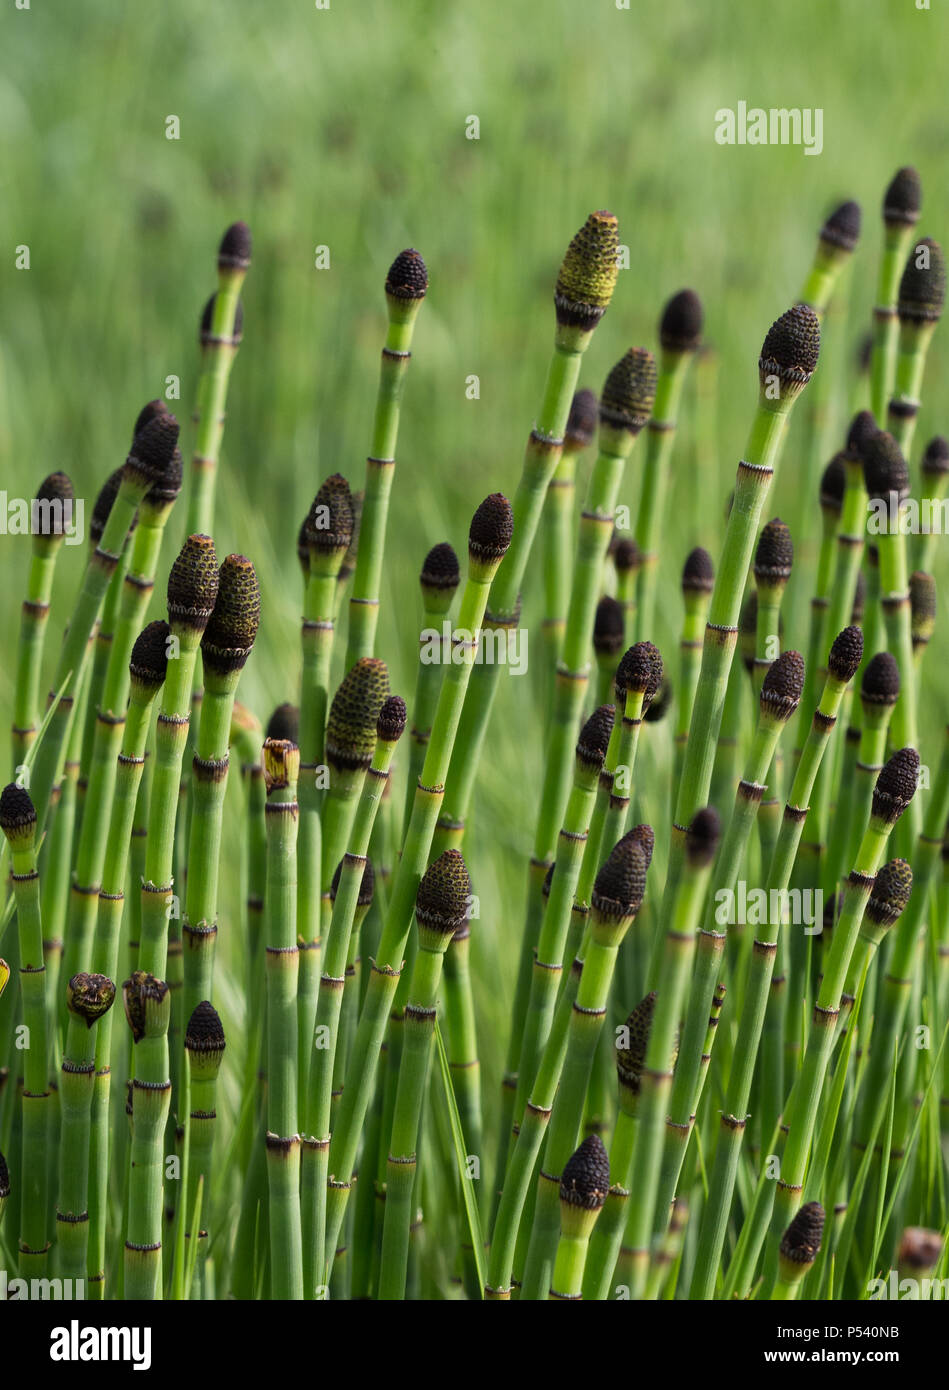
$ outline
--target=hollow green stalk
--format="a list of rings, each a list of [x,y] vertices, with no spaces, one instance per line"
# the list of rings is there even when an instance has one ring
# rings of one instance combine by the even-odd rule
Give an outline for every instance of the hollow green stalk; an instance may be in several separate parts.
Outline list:
[[[579,1300],[583,1296],[582,1289],[590,1242],[610,1186],[610,1167],[606,1152],[598,1136],[590,1135],[567,1161],[560,1185],[560,1234],[548,1296],[550,1300]]]
[[[920,199],[919,181],[914,169],[899,170],[888,189],[883,204],[884,231],[884,245],[878,272],[871,365],[871,410],[878,420],[882,420],[893,389],[899,333],[897,302],[900,281],[918,218]]]
[[[263,746],[268,788],[266,812],[267,838],[267,875],[265,895],[267,930],[266,962],[268,997],[268,1092],[266,1146],[270,1212],[271,1296],[282,1299],[303,1299],[302,1238],[300,1204],[300,1140],[297,1121],[297,1021],[296,998],[298,955],[296,927],[296,842],[299,811],[295,795],[299,770],[299,750],[290,742],[268,739]]]
[[[210,1186],[214,1171],[214,1143],[217,1130],[217,1106],[218,1077],[226,1045],[224,1032],[219,1015],[209,1001],[202,1000],[189,1017],[185,1031],[184,1042],[190,1079],[190,1088],[187,1125],[190,1149],[185,1204],[181,1218],[191,1223],[200,1185],[203,1180],[204,1204],[210,1226]],[[198,1296],[205,1296],[205,1268],[210,1242],[207,1228],[200,1224],[198,1230],[186,1229],[185,1257],[190,1258],[191,1243],[197,1241],[194,1278]]]
[[[162,1262],[164,1142],[171,1097],[167,1035],[170,1013],[170,992],[166,983],[143,971],[136,971],[123,986],[123,1001],[135,1049],[135,1075],[131,1085],[131,1154],[127,1195],[124,1270],[124,1299],[129,1300],[153,1300],[162,1298]]]
[[[423,627],[419,643],[420,651],[410,732],[409,760],[403,823],[407,827],[410,820],[416,785],[422,768],[431,732],[444,667],[451,659],[451,642],[445,636],[441,626],[450,609],[460,578],[457,558],[453,549],[445,542],[432,549],[426,557],[420,576],[423,606]]]
[[[685,750],[701,665],[702,641],[714,580],[714,573],[710,558],[704,550],[695,550],[690,553],[682,577],[682,593],[684,605],[684,616],[680,639],[680,664],[675,739],[675,761],[673,786],[678,787],[685,756]]]

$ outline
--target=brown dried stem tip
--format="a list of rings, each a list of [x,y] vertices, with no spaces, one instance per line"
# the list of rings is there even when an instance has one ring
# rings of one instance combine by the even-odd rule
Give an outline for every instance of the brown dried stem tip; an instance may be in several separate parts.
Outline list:
[[[853,678],[860,664],[863,654],[863,632],[857,625],[851,625],[839,633],[833,643],[828,656],[828,671],[839,682],[846,684]]]
[[[376,730],[378,739],[383,742],[394,744],[402,737],[407,721],[407,709],[404,699],[397,695],[391,695],[384,700],[378,717]]]
[[[167,593],[169,620],[172,627],[198,634],[203,633],[213,612],[218,594],[219,574],[214,544],[210,536],[195,534],[188,538],[172,565],[168,580]]]
[[[787,649],[769,667],[763,682],[760,699],[761,710],[782,723],[786,722],[796,710],[801,699],[805,675],[805,661],[797,650]]]
[[[134,1043],[139,1043],[143,1038],[159,1036],[167,1031],[170,1012],[170,988],[167,983],[144,971],[136,971],[123,983],[123,1005]]]
[[[599,600],[594,617],[593,638],[594,649],[598,656],[610,657],[616,655],[622,647],[625,628],[625,619],[623,605],[612,596],[606,595]]]
[[[907,465],[896,439],[888,431],[878,430],[863,442],[861,454],[863,461],[865,483],[869,499],[888,503],[892,494],[896,494],[899,504],[905,499],[909,492],[909,477]]]
[[[252,239],[250,229],[244,221],[238,221],[227,228],[220,243],[217,263],[219,272],[223,273],[237,271],[246,272],[251,263],[252,251]]]
[[[129,668],[133,688],[137,685],[141,694],[148,699],[153,698],[164,683],[167,672],[170,626],[163,620],[156,620],[146,625],[135,641],[131,653]]]
[[[648,421],[654,404],[657,376],[656,364],[653,355],[646,348],[631,348],[609,373],[603,387],[599,404],[600,429],[625,432],[634,436],[638,434]]]
[[[579,453],[591,443],[595,433],[598,419],[598,405],[596,396],[592,390],[586,388],[576,392],[573,397],[564,436],[564,452]]]
[[[795,395],[806,386],[818,364],[820,345],[820,321],[815,311],[809,305],[799,304],[789,309],[773,323],[764,340],[759,360],[759,379],[763,388],[769,384],[769,379],[777,378],[781,385],[783,396]]]
[[[123,469],[123,478],[144,487],[163,487],[174,472],[174,457],[179,435],[179,426],[176,417],[168,412],[153,416],[135,436]]]
[[[581,731],[576,748],[577,761],[590,770],[599,770],[604,762],[615,718],[615,711],[613,705],[604,705],[597,708],[586,721]]]
[[[790,577],[793,563],[794,547],[788,526],[776,516],[764,526],[758,540],[753,567],[755,580],[759,587],[772,588],[784,587]]]
[[[297,782],[300,764],[300,754],[298,746],[289,740],[267,738],[263,743],[261,756],[264,770],[265,782],[268,795],[274,791],[290,788]]]
[[[711,864],[717,851],[721,833],[721,820],[714,807],[709,806],[701,809],[695,814],[688,828],[686,836],[686,855],[688,864],[694,869],[701,869]]]
[[[389,694],[388,670],[385,663],[377,658],[360,658],[345,676],[331,702],[326,731],[326,756],[331,769],[353,771],[370,766],[375,748],[377,725],[383,704]]]
[[[940,245],[930,238],[922,238],[911,250],[901,279],[898,296],[898,312],[901,323],[917,324],[938,322],[945,303],[947,280],[946,262]]]
[[[681,583],[683,594],[695,593],[702,594],[711,594],[714,586],[714,566],[708,551],[701,547],[696,547],[688,555],[683,568]]]
[[[226,1045],[224,1029],[218,1012],[209,1001],[203,1000],[195,1007],[187,1024],[185,1035],[185,1047],[189,1055],[192,1079],[213,1080],[218,1075]]]
[[[640,908],[645,890],[647,867],[646,856],[640,841],[625,835],[613,848],[609,856],[598,872],[591,895],[591,906],[600,918],[620,921],[633,918]]]
[[[692,289],[683,289],[670,298],[664,307],[659,326],[659,337],[662,350],[671,353],[689,353],[697,351],[700,346],[704,320],[703,307],[699,297]]]
[[[900,677],[898,664],[893,656],[888,652],[881,652],[874,655],[867,664],[863,673],[860,696],[863,703],[867,705],[894,706],[900,695]]]
[[[205,629],[201,643],[205,673],[223,677],[241,670],[246,663],[256,639],[260,616],[260,594],[258,581],[252,562],[242,555],[228,555],[220,568],[218,592],[213,611]]]
[[[635,644],[626,651],[619,664],[616,675],[615,684],[620,703],[625,703],[625,696],[629,693],[643,693],[643,712],[647,709],[659,690],[663,677],[663,665],[661,655],[653,642],[643,641]]]
[[[814,1262],[820,1249],[825,1217],[824,1207],[816,1201],[804,1204],[797,1212],[784,1234],[780,1243],[781,1260],[794,1268],[792,1270],[782,1269],[784,1277],[800,1278]]]
[[[299,707],[289,702],[285,702],[275,708],[266,727],[266,738],[290,742],[299,745],[300,712]]]
[[[924,647],[930,640],[934,631],[936,619],[937,592],[934,577],[925,571],[915,571],[909,577],[909,588],[911,612],[911,625],[912,643],[914,648]]]
[[[464,857],[458,849],[448,849],[429,865],[421,880],[416,897],[416,918],[418,923],[420,943],[438,948],[467,923],[470,911],[471,899],[471,883]]]
[[[508,500],[501,492],[487,496],[475,511],[469,530],[469,557],[473,564],[496,567],[506,554],[513,535],[513,512]]]
[[[912,800],[918,784],[919,762],[918,752],[910,747],[905,747],[894,753],[878,775],[872,799],[872,816],[893,825],[898,820]]]
[[[888,186],[883,198],[882,213],[885,224],[889,227],[912,226],[918,221],[922,198],[920,176],[913,166],[904,166],[898,170]]]
[[[73,1016],[85,1022],[88,1029],[112,1007],[115,997],[116,989],[112,980],[106,975],[81,972],[74,975],[69,981],[67,987],[67,1008]]]
[[[861,224],[861,207],[856,201],[846,201],[841,204],[829,215],[820,232],[819,237],[826,247],[849,254],[854,250],[859,239]]]
[[[557,321],[561,327],[578,328],[582,332],[592,332],[610,303],[618,272],[618,226],[616,217],[608,211],[598,211],[590,214],[586,222],[570,242],[557,278],[554,298]]]
[[[0,827],[10,844],[12,850],[22,850],[31,848],[35,840],[37,816],[33,803],[28,791],[15,783],[9,783],[0,794]]]

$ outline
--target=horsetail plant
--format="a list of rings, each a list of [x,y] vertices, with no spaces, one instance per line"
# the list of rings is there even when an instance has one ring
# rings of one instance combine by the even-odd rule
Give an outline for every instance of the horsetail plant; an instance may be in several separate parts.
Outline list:
[[[825,616],[828,608],[835,567],[837,534],[841,520],[846,477],[843,450],[832,458],[825,468],[820,481],[819,498],[822,521],[822,530],[818,562],[813,594],[811,598],[805,680],[795,751],[795,762],[799,755],[807,730],[808,711],[813,705],[823,645]]]
[[[137,508],[151,487],[162,484],[175,467],[174,457],[179,425],[172,414],[155,416],[137,435],[121,472],[121,480],[100,539],[89,559],[59,656],[52,688],[58,692],[68,679],[71,683],[57,705],[34,764],[32,783],[40,830],[44,827],[49,799],[72,722],[73,708],[85,669],[90,638],[106,592],[117,567]]]
[[[853,863],[870,818],[873,788],[885,761],[886,742],[893,710],[900,697],[900,676],[898,664],[889,651],[875,654],[865,668],[861,683],[860,698],[862,721],[858,758],[854,771],[853,797],[842,826],[848,832],[841,836],[844,846],[844,862],[834,874],[835,883],[847,863]]]
[[[268,1094],[266,1147],[268,1176],[272,1290],[274,1298],[303,1299],[302,1238],[300,1204],[300,1139],[297,1120],[297,1020],[296,997],[299,955],[296,932],[296,842],[299,811],[296,796],[300,756],[298,747],[288,742],[268,739],[264,744],[263,756],[267,786],[266,822],[267,832],[267,878],[265,891],[268,1061]]]
[[[598,670],[596,699],[599,705],[611,702],[618,658],[624,649],[624,643],[627,624],[627,613],[619,599],[609,595],[603,595],[598,602],[594,616],[592,638],[593,651]]]
[[[930,238],[923,238],[911,248],[900,283],[897,307],[899,322],[899,345],[893,394],[887,406],[887,422],[902,451],[908,455],[911,450],[920,403],[919,397],[929,345],[944,308],[947,284],[947,267],[941,246]]]
[[[808,1202],[797,1212],[781,1239],[780,1252],[779,1277],[772,1295],[773,1299],[786,1301],[796,1299],[799,1294],[801,1283],[813,1265],[820,1250],[826,1213],[820,1202]]]
[[[368,865],[369,842],[396,748],[405,728],[406,707],[400,696],[387,696],[377,714],[375,746],[354,819],[347,850],[336,870],[332,888],[332,914],[322,951],[322,969],[314,1027],[307,1042],[310,1058],[304,1120],[302,1203],[304,1280],[306,1298],[312,1298],[323,1279],[321,1255],[325,1244],[326,1198],[330,1139],[332,1094],[348,953]]]
[[[36,859],[37,814],[28,791],[12,782],[0,794],[0,825],[10,849],[19,938],[19,965],[23,1020],[30,1040],[23,1059],[22,1122],[22,1154],[19,1250],[19,1273],[24,1278],[41,1277],[46,1269],[49,1244],[47,1209],[48,1144],[50,1136],[48,1010],[46,997],[39,881]]]
[[[548,1297],[552,1300],[579,1300],[582,1296],[582,1286],[590,1238],[610,1187],[610,1167],[607,1153],[599,1137],[594,1134],[587,1137],[566,1163],[561,1177],[559,1193],[561,1218],[561,1233]]]
[[[65,473],[56,472],[47,476],[40,484],[31,508],[32,551],[25,599],[23,603],[15,673],[12,742],[13,770],[20,768],[35,737],[40,714],[39,693],[42,664],[56,563],[73,516],[74,492],[72,483]]]
[[[459,850],[447,850],[429,866],[419,885],[416,904],[418,946],[405,1013],[405,1034],[386,1169],[387,1177],[379,1298],[404,1299],[413,1193],[417,1167],[416,1155],[423,1099],[427,1089],[436,1017],[437,995],[445,951],[455,932],[468,920],[471,906],[471,885],[464,859]]]
[[[912,166],[905,166],[897,171],[885,192],[882,209],[884,228],[884,249],[880,264],[875,308],[873,312],[874,332],[871,365],[871,411],[881,421],[891,396],[895,377],[898,336],[897,306],[899,283],[921,206],[921,187],[918,173]]]
[[[202,361],[196,408],[197,429],[191,471],[191,489],[187,525],[188,535],[209,533],[213,529],[216,479],[225,419],[225,406],[230,373],[242,338],[243,320],[240,292],[251,262],[252,242],[250,230],[246,223],[238,221],[227,228],[219,246],[217,262],[218,288],[203,312],[200,330]]]
[[[513,525],[512,507],[503,494],[492,494],[477,508],[469,530],[469,557],[468,574],[459,612],[457,630],[464,635],[456,646],[458,657],[445,671],[428,747],[387,906],[386,917],[369,980],[330,1148],[327,1230],[327,1251],[332,1257],[351,1190],[360,1135],[371,1097],[380,1047],[398,982],[411,924],[414,901],[425,868],[445,790],[445,782],[476,653],[477,644],[491,584],[511,544]]]
[[[234,700],[241,673],[250,655],[258,629],[260,613],[259,583],[252,563],[242,555],[230,554],[220,567],[214,607],[201,638],[204,678],[204,692],[193,760],[193,806],[191,816],[185,908],[181,923],[184,948],[184,1018],[190,1019],[201,1002],[210,1000],[218,914],[218,883],[224,803],[229,766],[229,741]],[[199,1081],[192,1067],[192,1085]]]
[[[226,1045],[224,1030],[219,1014],[208,1000],[202,1000],[189,1016],[184,1037],[184,1045],[188,1060],[190,1080],[190,1106],[187,1119],[190,1142],[188,1188],[184,1215],[188,1217],[194,1211],[199,1182],[203,1179],[205,1202],[213,1170],[214,1141],[217,1128],[217,1081]],[[186,1231],[187,1238],[197,1243],[195,1268],[198,1287],[202,1288],[204,1267],[208,1245],[208,1230],[203,1228],[196,1231]]]
[[[710,556],[704,548],[697,547],[689,553],[682,570],[681,589],[685,613],[680,641],[680,674],[675,741],[675,756],[674,785],[678,785],[681,772],[701,663],[702,639],[714,582],[714,567]]]
[[[942,436],[935,436],[927,445],[920,464],[921,494],[931,502],[933,507],[942,506],[949,483],[949,442]],[[917,568],[928,572],[932,567],[934,547],[934,537],[940,533],[940,528],[933,529],[927,518],[921,525],[920,535],[916,538],[914,558]]]
[[[817,366],[820,341],[819,319],[812,309],[798,304],[775,321],[765,338],[759,360],[759,398],[744,457],[739,465],[733,501],[706,625],[700,675],[675,810],[665,901],[671,904],[684,847],[685,826],[707,797],[730,669],[735,648],[739,608],[761,510],[782,450],[790,413]]]
[[[709,1184],[709,1194],[701,1225],[690,1299],[711,1299],[723,1249],[728,1217],[735,1185],[756,1059],[763,1030],[778,942],[754,940],[751,948],[737,1039],[733,1054]],[[860,664],[863,648],[861,630],[851,626],[837,636],[828,657],[828,674],[794,778],[766,879],[767,893],[785,894],[797,853],[815,779],[846,688]],[[776,937],[782,925],[780,919],[768,924],[770,936]]]
[[[416,320],[428,288],[428,272],[422,257],[413,247],[400,253],[389,268],[385,284],[388,324],[384,347],[370,448],[366,469],[366,484],[360,526],[360,536],[350,606],[348,642],[345,665],[349,670],[359,658],[374,656],[389,500],[395,471],[395,455],[402,398]]]
[[[408,825],[417,782],[424,760],[436,707],[443,666],[450,657],[450,648],[440,630],[440,624],[449,610],[460,581],[460,567],[456,553],[450,544],[443,542],[431,548],[426,557],[420,575],[423,606],[423,629],[420,639],[420,654],[410,732],[409,757],[404,823]]]
[[[681,394],[689,367],[700,347],[704,316],[701,301],[693,290],[685,289],[674,295],[665,305],[659,323],[660,353],[654,400],[648,425],[639,507],[635,529],[635,539],[642,557],[637,577],[636,632],[640,638],[653,632],[658,560],[657,546],[665,521],[666,500],[670,481],[672,456]]]
[[[593,391],[585,389],[575,392],[565,428],[562,453],[548,485],[543,511],[542,530],[544,553],[545,615],[541,627],[547,658],[545,669],[547,681],[556,668],[565,630],[573,563],[572,531],[578,457],[593,441],[597,424],[597,400]]]
[[[124,1268],[124,1297],[129,1300],[158,1299],[162,1292],[162,1264],[164,1137],[170,1108],[171,1086],[167,1037],[172,997],[167,983],[140,969],[123,984],[123,1003],[135,1050],[135,1074],[130,1084],[131,1123],[132,1135],[128,1190]]]
[[[754,556],[753,571],[757,597],[756,618],[756,649],[754,663],[754,685],[756,697],[760,695],[765,674],[780,650],[779,627],[781,603],[792,569],[794,552],[792,539],[787,525],[779,518],[775,517],[761,531]]]
[[[925,650],[932,638],[935,629],[937,602],[937,592],[935,580],[932,575],[921,571],[914,571],[909,577],[909,587],[911,622],[911,634],[914,662],[918,673]]]
[[[69,1020],[60,1077],[59,1100],[61,1110],[59,1189],[56,1219],[60,1272],[64,1278],[83,1281],[86,1276],[89,1235],[89,1177],[91,1113],[95,1081],[96,1026],[113,1005],[116,985],[104,975],[81,972],[71,978],[66,989]]]
[[[850,260],[858,242],[861,228],[861,208],[855,201],[846,201],[835,208],[821,228],[813,262],[800,295],[800,302],[810,306],[820,315],[825,314],[842,269]]]

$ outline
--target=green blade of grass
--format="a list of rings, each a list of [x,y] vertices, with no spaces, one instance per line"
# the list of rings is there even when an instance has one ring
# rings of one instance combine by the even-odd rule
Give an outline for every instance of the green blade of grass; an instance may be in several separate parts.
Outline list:
[[[436,1020],[435,1029],[435,1039],[446,1104],[451,1127],[452,1139],[459,1175],[465,1211],[477,1272],[479,1289],[484,1290],[486,1279],[486,1270],[484,1260],[484,1242],[478,1206],[471,1181],[467,1173],[467,1160],[461,1123],[453,1087],[447,1055],[439,1026]]]

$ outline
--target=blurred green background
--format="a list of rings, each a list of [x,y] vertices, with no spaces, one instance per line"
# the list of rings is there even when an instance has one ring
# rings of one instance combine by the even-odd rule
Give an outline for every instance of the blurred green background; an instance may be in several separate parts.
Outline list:
[[[333,2],[232,0],[79,6],[69,0],[33,0],[29,11],[4,5],[2,28],[0,415],[3,488],[27,498],[45,473],[64,467],[88,502],[124,455],[137,409],[177,374],[186,456],[196,382],[198,313],[215,285],[215,246],[230,221],[246,218],[254,233],[254,261],[244,289],[245,336],[232,376],[215,533],[219,553],[247,552],[262,577],[263,630],[239,692],[261,717],[297,691],[300,599],[295,532],[320,480],[336,469],[361,487],[385,318],[382,286],[389,261],[406,244],[422,250],[431,273],[406,392],[389,534],[379,646],[399,693],[414,689],[419,565],[431,544],[447,538],[463,553],[469,516],[488,491],[514,491],[553,336],[552,282],[566,243],[593,207],[612,208],[632,257],[585,363],[581,384],[595,387],[630,343],[652,345],[663,300],[685,284],[701,292],[719,362],[718,469],[696,469],[691,395],[683,416],[656,639],[675,671],[681,561],[695,543],[717,551],[724,505],[755,400],[757,351],[769,323],[796,298],[825,212],[844,196],[859,199],[866,215],[845,320],[835,327],[846,377],[830,398],[832,450],[855,400],[851,367],[874,300],[881,192],[900,163],[916,163],[924,183],[922,234],[947,235],[945,70],[949,6],[919,12],[913,0],[803,0],[761,6],[745,0],[631,0],[627,11],[610,0]],[[482,914],[474,945],[489,1103],[496,1097],[540,773],[536,672],[502,681],[489,766],[482,770],[467,848]],[[791,520],[798,552],[787,644],[802,646],[819,522],[815,498],[803,495],[808,425],[801,409],[769,509]],[[823,153],[811,158],[799,147],[721,147],[713,141],[717,109],[748,105],[823,108]],[[0,643],[11,654],[29,549],[26,538],[0,537]],[[944,329],[931,350],[917,444],[946,427]],[[947,643],[943,626],[928,659],[924,763],[945,713],[934,704]],[[51,637],[56,637],[85,552],[63,551]],[[672,722],[652,727],[645,770],[666,765]],[[222,942],[225,971],[238,888],[226,866]],[[664,826],[670,813],[664,781],[645,788],[643,808]],[[11,658],[0,664],[0,725],[9,725]],[[173,517],[164,571],[182,537],[185,502]],[[524,618],[538,621],[536,572],[528,579]],[[14,270],[14,247],[29,245],[31,269]],[[316,246],[329,247],[330,269],[313,269]],[[480,377],[480,400],[465,399],[468,375]],[[240,1003],[222,975],[223,1012]],[[179,117],[180,139],[166,140],[166,117]],[[480,118],[480,140],[465,138],[468,116]],[[623,500],[637,497],[635,455]]]

